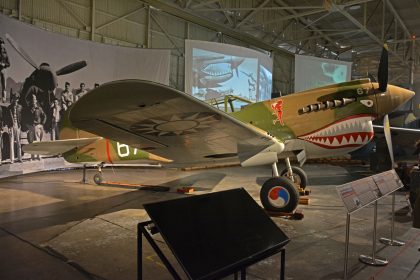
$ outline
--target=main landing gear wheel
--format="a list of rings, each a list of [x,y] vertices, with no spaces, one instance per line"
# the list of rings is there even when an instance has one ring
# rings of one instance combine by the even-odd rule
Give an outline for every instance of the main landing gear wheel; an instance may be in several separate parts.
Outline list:
[[[98,185],[100,185],[103,181],[102,173],[96,173],[93,178],[94,182]]]
[[[293,181],[288,174],[288,170],[286,167],[285,169],[281,171],[280,176],[285,177],[292,181],[296,186],[301,188],[304,189],[306,188],[308,180],[306,172],[302,169],[298,167],[292,166],[293,177]]]
[[[263,185],[260,192],[260,197],[262,204],[266,210],[276,212],[285,212],[289,213],[294,211],[298,205],[299,199],[299,194],[293,184],[289,179],[282,177],[275,177],[266,181]]]

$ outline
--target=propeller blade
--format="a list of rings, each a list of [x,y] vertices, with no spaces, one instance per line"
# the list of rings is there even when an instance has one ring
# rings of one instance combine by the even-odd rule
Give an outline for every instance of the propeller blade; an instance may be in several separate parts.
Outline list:
[[[57,76],[64,75],[74,72],[78,70],[87,66],[87,62],[85,61],[80,61],[71,64],[64,67],[63,67],[57,71],[56,72]]]
[[[381,92],[385,92],[387,88],[388,80],[388,48],[387,44],[384,44],[381,55],[378,70],[378,77],[379,89]]]
[[[385,115],[384,120],[383,126],[384,128],[384,133],[390,156],[392,165],[392,168],[394,168],[394,157],[392,143],[391,133],[389,120],[388,115]]]
[[[372,82],[377,82],[377,80],[372,73],[368,73],[368,77],[371,81]]]
[[[38,69],[38,66],[30,56],[26,53],[24,49],[20,47],[18,43],[8,34],[6,32],[5,36],[7,40],[12,46],[20,55],[24,60],[25,60],[32,66],[36,69]]]

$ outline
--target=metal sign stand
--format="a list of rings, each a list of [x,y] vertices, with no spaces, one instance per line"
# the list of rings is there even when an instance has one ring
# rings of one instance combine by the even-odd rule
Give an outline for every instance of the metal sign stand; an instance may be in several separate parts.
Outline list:
[[[343,279],[347,279],[349,251],[350,219],[352,214],[374,203],[373,243],[372,246],[372,256],[360,255],[359,260],[365,264],[377,266],[383,266],[388,264],[388,260],[380,257],[376,256],[377,220],[377,214],[378,200],[392,193],[393,194],[392,209],[393,217],[392,215],[391,242],[399,242],[394,239],[394,216],[395,196],[394,192],[403,186],[394,170],[390,170],[382,173],[371,176],[348,183],[336,187],[339,196],[340,196],[347,211],[345,248],[344,265],[344,275]]]
[[[379,266],[383,266],[388,264],[388,260],[383,258],[379,257],[376,256],[376,238],[377,218],[377,199],[374,203],[374,216],[373,235],[372,256],[362,255],[359,256],[359,260],[364,263],[370,265]]]
[[[347,280],[348,261],[349,243],[350,225],[350,213],[347,213],[346,226],[346,231],[345,248],[345,253],[344,270],[344,275],[343,279],[346,280]]]
[[[394,228],[395,210],[395,191],[392,195],[392,210],[391,229],[391,235],[390,239],[386,238],[383,237],[379,239],[381,243],[391,246],[401,246],[405,245],[405,242],[396,240],[394,240]]]

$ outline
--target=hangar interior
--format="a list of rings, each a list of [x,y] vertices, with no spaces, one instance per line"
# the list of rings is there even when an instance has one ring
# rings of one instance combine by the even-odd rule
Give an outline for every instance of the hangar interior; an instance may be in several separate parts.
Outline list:
[[[389,83],[416,91],[419,87],[419,68],[420,0],[302,0],[296,1],[274,0],[123,0],[0,0],[1,14],[41,29],[73,38],[110,45],[144,49],[161,49],[170,51],[169,86],[185,92],[185,40],[197,40],[241,46],[264,53],[273,59],[272,96],[287,96],[295,93],[295,54],[351,62],[351,79],[372,78],[377,79],[381,52],[385,41],[389,47]],[[167,169],[155,165],[138,167],[112,167],[103,169],[104,176],[110,181],[129,183],[137,180],[146,185],[163,185],[170,190],[164,193],[134,190],[129,187],[95,185],[91,178],[96,171],[87,169],[88,184],[81,183],[82,169],[54,171],[0,178],[0,279],[136,279],[136,232],[138,223],[149,219],[143,204],[186,196],[177,192],[180,187],[195,187],[194,195],[243,187],[260,204],[259,194],[262,183],[272,175],[268,166],[246,167],[231,166],[214,169],[193,169],[189,170]],[[274,223],[287,234],[291,241],[286,247],[286,279],[343,279],[343,269],[346,227],[346,213],[342,202],[337,194],[336,186],[373,175],[372,171],[364,161],[340,160],[309,161],[302,167],[309,177],[310,204],[297,206],[305,215],[304,220],[294,220],[287,216],[271,216]],[[404,192],[396,192],[395,236],[407,244],[401,247],[386,246],[378,242],[375,253],[389,260],[389,265],[377,268],[358,261],[359,254],[370,254],[372,242],[373,205],[368,206],[352,216],[348,266],[348,279],[418,279],[420,275],[419,259],[420,231],[411,228],[412,219]],[[144,241],[144,279],[173,279],[153,249]],[[248,279],[278,279],[280,260],[275,255],[248,268]],[[389,236],[390,229],[392,197],[388,196],[378,202],[377,237]],[[413,120],[420,114],[420,98],[417,93],[412,100],[398,115],[404,125]],[[156,241],[174,264],[176,259],[164,244],[165,240],[158,236]],[[386,143],[381,151],[378,143],[377,150],[387,155]],[[174,268],[186,279],[180,266]],[[411,128],[419,129],[419,121]],[[416,162],[412,157],[409,166]]]

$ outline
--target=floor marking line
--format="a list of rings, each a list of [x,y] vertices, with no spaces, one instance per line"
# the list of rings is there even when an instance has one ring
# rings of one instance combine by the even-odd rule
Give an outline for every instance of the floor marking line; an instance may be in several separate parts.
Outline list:
[[[31,241],[24,239],[16,234],[0,226],[0,230],[1,230],[13,237],[23,242],[40,251],[41,251],[54,258],[61,261],[66,264],[72,267],[82,274],[83,275],[90,279],[101,279],[106,280],[106,279],[100,276],[90,272],[74,261],[69,259],[66,257],[60,253],[60,255],[54,253],[46,248],[43,247],[33,243]],[[63,256],[66,258],[64,259],[63,260]]]
[[[392,264],[402,253],[410,247],[412,247],[408,245],[412,245],[412,244],[420,235],[420,233],[418,233],[411,239],[410,239],[408,243],[406,243],[403,247],[395,256],[390,259],[388,265],[385,266],[374,274],[369,277],[368,280],[373,280],[378,276],[384,272],[388,266]]]

